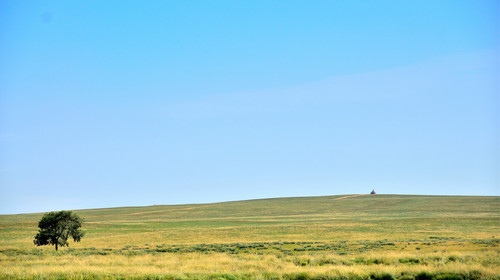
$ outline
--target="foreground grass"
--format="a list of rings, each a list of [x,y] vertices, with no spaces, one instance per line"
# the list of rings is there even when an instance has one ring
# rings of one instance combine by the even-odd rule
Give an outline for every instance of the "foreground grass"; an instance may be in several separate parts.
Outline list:
[[[371,196],[343,196],[258,200],[212,204],[103,209],[76,211],[88,221],[85,225],[87,234],[81,243],[72,243],[69,248],[56,252],[51,247],[35,248],[32,241],[40,214],[10,215],[0,216],[0,279],[113,279],[117,278],[154,279],[500,279],[500,246],[498,237],[500,233],[500,197],[388,196]]]
[[[331,254],[291,256],[282,257],[271,254],[259,255],[253,254],[231,255],[220,253],[201,254],[201,253],[125,255],[91,255],[87,256],[77,255],[32,257],[26,256],[16,258],[17,262],[2,259],[2,263],[9,266],[9,270],[3,276],[7,278],[57,278],[62,276],[73,279],[94,278],[144,278],[148,276],[152,278],[203,279],[223,278],[230,279],[291,279],[338,278],[342,276],[346,278],[363,279],[378,277],[409,279],[415,279],[418,275],[426,274],[429,279],[445,276],[455,279],[486,279],[498,277],[498,262],[493,254],[466,255],[430,254],[424,256],[398,252],[381,256],[377,254],[363,254],[355,256],[340,256]],[[488,262],[497,262],[493,266]]]

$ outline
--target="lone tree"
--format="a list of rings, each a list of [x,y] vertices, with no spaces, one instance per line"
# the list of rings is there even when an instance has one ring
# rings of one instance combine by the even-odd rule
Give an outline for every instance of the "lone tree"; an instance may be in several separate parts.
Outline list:
[[[49,212],[44,215],[39,222],[38,226],[40,229],[36,235],[33,243],[38,246],[47,245],[55,245],[55,249],[57,252],[59,246],[68,246],[68,237],[71,236],[75,242],[79,242],[84,235],[84,232],[80,230],[81,227],[84,220],[76,214],[69,211],[61,211],[57,212]]]

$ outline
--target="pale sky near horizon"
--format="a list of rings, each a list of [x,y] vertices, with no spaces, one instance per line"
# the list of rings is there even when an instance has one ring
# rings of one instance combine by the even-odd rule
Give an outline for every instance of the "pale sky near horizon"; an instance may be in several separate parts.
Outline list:
[[[471,195],[500,195],[499,101],[500,85],[500,1],[226,1],[0,1],[0,214],[142,205],[198,203],[276,197],[330,195],[376,192],[388,194]]]

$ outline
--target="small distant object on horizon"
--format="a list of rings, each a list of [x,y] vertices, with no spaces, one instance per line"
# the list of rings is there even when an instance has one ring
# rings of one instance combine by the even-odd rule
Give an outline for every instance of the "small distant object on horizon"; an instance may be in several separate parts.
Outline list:
[[[373,195],[376,194],[375,190],[374,189],[369,193]]]

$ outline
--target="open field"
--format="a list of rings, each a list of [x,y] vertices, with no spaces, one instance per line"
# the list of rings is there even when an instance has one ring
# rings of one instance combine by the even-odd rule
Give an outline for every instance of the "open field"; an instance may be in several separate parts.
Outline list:
[[[500,279],[500,197],[474,197],[378,195],[340,196],[267,199],[209,204],[114,208],[75,211],[86,220],[84,227],[86,235],[79,244],[70,241],[70,247],[55,252],[53,247],[34,247],[32,240],[37,231],[37,223],[43,214],[0,215],[0,278],[13,279],[112,279],[116,278],[155,279],[466,279]]]

